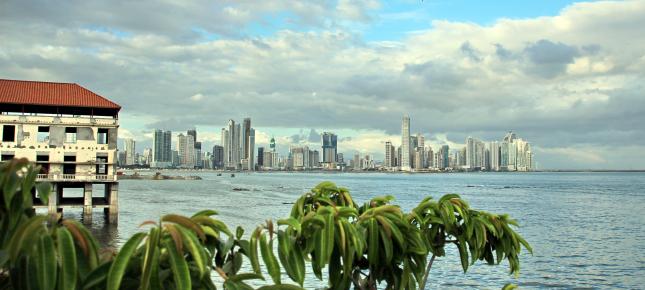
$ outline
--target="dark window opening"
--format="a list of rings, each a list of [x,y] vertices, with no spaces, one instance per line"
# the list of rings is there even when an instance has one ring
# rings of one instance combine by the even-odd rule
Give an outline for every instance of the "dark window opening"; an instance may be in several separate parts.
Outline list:
[[[97,143],[100,144],[108,144],[108,129],[103,128],[99,128],[98,130]]]
[[[0,161],[9,161],[13,159],[14,157],[14,155],[12,154],[2,154],[0,157]]]
[[[49,133],[49,127],[45,126],[39,126],[38,129],[37,141],[40,142],[48,142],[50,134]]]
[[[76,168],[76,164],[64,164],[63,167],[63,174],[75,174]],[[76,156],[64,156],[64,162],[75,162],[76,160]]]
[[[3,128],[2,141],[5,142],[15,142],[15,126],[13,125],[4,125]]]

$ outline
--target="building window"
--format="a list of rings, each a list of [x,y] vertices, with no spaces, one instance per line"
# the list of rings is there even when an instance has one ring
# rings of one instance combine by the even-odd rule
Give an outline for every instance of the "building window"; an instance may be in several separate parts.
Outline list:
[[[76,164],[70,164],[67,162],[76,162],[76,156],[64,156],[64,160],[65,164],[63,166],[63,174],[75,174],[76,172]]]
[[[99,128],[98,130],[97,143],[100,144],[108,144],[108,129],[103,128]]]
[[[38,129],[37,141],[40,142],[49,142],[49,127],[45,126],[39,126]]]
[[[15,142],[15,126],[13,125],[4,125],[3,128],[2,141],[5,142]]]
[[[104,156],[97,156],[96,158],[97,162],[96,169],[96,174],[105,175],[107,174],[107,166],[108,158]]]
[[[12,154],[2,154],[0,157],[0,161],[9,161],[13,159],[14,157],[14,155]]]
[[[73,127],[66,127],[65,130],[65,143],[76,143],[77,139],[77,128]]]

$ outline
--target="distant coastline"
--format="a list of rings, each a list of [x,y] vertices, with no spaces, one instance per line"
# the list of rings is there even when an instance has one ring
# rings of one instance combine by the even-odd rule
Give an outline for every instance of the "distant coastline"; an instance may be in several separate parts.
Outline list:
[[[119,171],[145,173],[168,172],[188,172],[192,173],[201,172],[226,173],[257,173],[261,174],[282,173],[323,173],[334,174],[355,173],[359,174],[368,173],[404,174],[444,174],[475,173],[483,173],[481,174],[492,173],[523,174],[530,173],[610,173],[614,172],[619,173],[627,173],[631,172],[636,173],[644,173],[645,169],[556,169],[534,170],[526,172],[516,171],[423,171],[415,172],[370,170],[354,171],[326,170],[265,170],[251,171],[229,170],[205,169],[174,169],[170,168],[162,169],[150,169],[146,168],[138,169],[128,169],[120,168]]]

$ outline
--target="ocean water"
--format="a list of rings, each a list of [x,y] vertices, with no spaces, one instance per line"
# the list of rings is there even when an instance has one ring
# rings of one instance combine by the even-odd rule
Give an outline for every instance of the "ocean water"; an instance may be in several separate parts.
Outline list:
[[[139,225],[145,220],[157,220],[162,214],[175,213],[189,215],[201,209],[215,209],[220,213],[219,217],[233,229],[238,225],[244,227],[248,233],[268,218],[277,219],[288,216],[292,202],[319,182],[328,180],[350,189],[355,200],[362,203],[376,196],[391,194],[396,197],[396,202],[406,211],[412,208],[424,197],[429,195],[437,198],[448,193],[458,193],[470,203],[471,207],[497,213],[508,213],[520,223],[519,231],[533,247],[535,254],[521,253],[521,274],[517,277],[508,274],[508,265],[490,266],[477,262],[465,275],[461,269],[456,248],[449,248],[447,256],[436,261],[430,274],[429,289],[462,288],[499,289],[506,283],[515,283],[525,289],[536,288],[642,289],[645,284],[645,173],[464,173],[442,174],[329,173],[237,173],[235,179],[226,174],[219,176],[212,172],[168,172],[172,175],[200,175],[204,180],[192,181],[168,180],[163,181],[125,180],[120,182],[120,220],[118,226],[105,226],[96,212],[93,230],[104,244],[117,247],[135,232],[140,231]],[[312,277],[307,280],[306,289],[325,285]],[[247,190],[237,192],[234,188],[242,188]],[[72,211],[66,215],[81,215]]]

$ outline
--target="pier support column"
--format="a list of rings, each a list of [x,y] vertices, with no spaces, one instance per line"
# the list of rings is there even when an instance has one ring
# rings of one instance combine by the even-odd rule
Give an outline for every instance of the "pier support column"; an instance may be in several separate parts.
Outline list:
[[[106,184],[106,193],[108,198],[109,206],[108,211],[107,209],[108,221],[110,223],[117,224],[118,222],[118,183],[113,183],[109,184]]]
[[[92,209],[93,211],[92,196],[93,184],[89,183],[85,183],[87,184],[84,184],[84,194],[83,215],[83,222],[88,224],[92,222]]]
[[[48,214],[52,215],[57,213],[58,211],[58,184],[54,183],[53,185],[52,183],[52,189],[49,195],[48,200]]]

